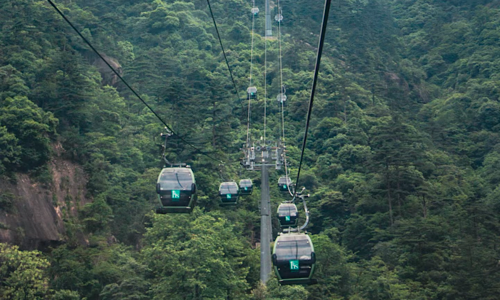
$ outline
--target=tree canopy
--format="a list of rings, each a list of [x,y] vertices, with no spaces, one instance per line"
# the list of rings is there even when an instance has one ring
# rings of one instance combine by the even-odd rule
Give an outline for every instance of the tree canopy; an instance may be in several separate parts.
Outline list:
[[[252,141],[264,135],[264,106],[266,110],[266,136],[276,140],[283,131],[276,95],[282,91],[280,73],[287,92],[284,116],[288,160],[293,177],[298,168],[323,6],[302,1],[282,2],[284,20],[281,24],[282,70],[279,61],[279,40],[264,37],[264,3],[256,2],[262,12],[255,18],[254,49],[250,49],[252,21],[250,0],[210,1],[239,93],[234,91],[206,2],[201,0],[58,0],[58,7],[176,134],[167,140],[166,154],[169,160],[191,164],[198,186],[198,207],[191,215],[154,215],[156,177],[162,168],[163,125],[56,13],[47,1],[37,0],[0,1],[0,177],[13,182],[22,172],[51,189],[50,164],[58,155],[84,167],[88,203],[74,207],[75,217],[64,215],[64,244],[50,249],[24,249],[0,243],[0,298],[11,299],[434,299],[500,299],[499,246],[500,120],[499,87],[500,61],[500,6],[492,0],[357,0],[333,1],[300,185],[308,188],[311,218],[308,230],[316,248],[318,285],[279,287],[274,277],[267,283],[259,283],[259,174],[245,171],[238,165],[247,130],[247,117]],[[219,207],[217,190],[221,179],[253,178],[255,192],[232,209]],[[0,215],[16,214],[13,203],[26,200],[0,191]],[[259,91],[259,99],[251,103],[250,115],[245,100],[251,61],[253,82]],[[272,210],[285,199],[272,184]],[[272,183],[283,173],[271,172]],[[8,228],[0,221],[0,230],[23,230]],[[273,222],[275,237],[280,227]]]

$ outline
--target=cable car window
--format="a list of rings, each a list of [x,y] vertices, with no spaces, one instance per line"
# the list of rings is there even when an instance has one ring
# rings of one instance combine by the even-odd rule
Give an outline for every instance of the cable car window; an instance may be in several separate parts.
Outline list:
[[[234,183],[222,183],[220,189],[221,192],[224,193],[233,194],[237,194],[238,192],[238,186]]]
[[[278,261],[303,260],[311,260],[311,246],[307,239],[303,240],[279,241],[276,249],[276,253]]]
[[[280,205],[278,208],[278,212],[280,216],[289,215],[295,215],[297,211],[296,207],[293,205]]]
[[[252,185],[252,181],[247,179],[248,180],[241,180],[240,182],[240,186],[249,187]]]
[[[291,210],[295,210],[292,207],[292,205],[285,205],[283,204],[278,207],[278,208],[280,212],[287,212]]]
[[[160,177],[159,180],[161,190],[191,190],[191,185],[194,181],[190,172],[163,172]]]
[[[278,182],[281,183],[290,183],[291,181],[291,179],[287,177],[280,177]]]

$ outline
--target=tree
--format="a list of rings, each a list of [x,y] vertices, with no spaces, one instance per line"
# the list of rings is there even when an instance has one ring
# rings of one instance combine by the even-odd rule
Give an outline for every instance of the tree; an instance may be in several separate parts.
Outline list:
[[[0,126],[7,128],[7,133],[4,129],[3,140],[9,140],[11,150],[19,149],[21,151],[11,151],[6,154],[10,156],[8,162],[4,159],[3,164],[11,164],[8,166],[12,171],[18,168],[24,171],[32,170],[43,165],[49,160],[51,152],[50,141],[50,136],[55,134],[55,128],[59,121],[51,113],[45,112],[26,97],[22,96],[17,96],[13,98],[7,98],[0,105]],[[14,139],[17,140],[18,149],[13,144]],[[5,150],[9,150],[9,145]]]
[[[353,257],[347,251],[337,244],[326,234],[312,235],[312,239],[317,259],[316,268],[314,278],[318,279],[318,285],[313,285],[307,288],[309,292],[308,299],[346,299],[351,293],[354,277],[354,264],[347,262]]]
[[[392,204],[393,198],[396,198],[398,206],[398,215],[402,216],[402,203],[404,199],[403,190],[401,186],[403,170],[404,167],[419,164],[422,159],[422,152],[424,145],[419,142],[419,136],[417,130],[412,126],[403,122],[400,116],[386,117],[381,119],[379,124],[371,129],[372,140],[371,144],[373,151],[373,162],[376,167],[383,166],[384,180],[386,186],[387,200],[391,225],[394,223]]]
[[[229,297],[236,300],[248,288],[245,279],[248,272],[247,268],[242,267],[242,260],[245,253],[244,244],[233,230],[232,226],[218,213],[203,214],[197,209],[191,216],[155,216],[153,220],[153,227],[149,229],[145,236],[147,245],[142,252],[144,259],[151,271],[152,281],[151,292],[154,299],[217,299]]]
[[[19,162],[19,153],[21,152],[21,148],[18,144],[18,140],[14,134],[8,132],[6,127],[2,126],[0,129],[0,174],[3,174],[6,170],[6,166],[10,166],[15,165]]]
[[[42,255],[39,251],[20,251],[18,246],[11,246],[0,242],[0,297],[3,299],[22,300],[27,299],[40,299],[48,295],[48,279],[45,274],[45,269],[49,266],[49,262]]]

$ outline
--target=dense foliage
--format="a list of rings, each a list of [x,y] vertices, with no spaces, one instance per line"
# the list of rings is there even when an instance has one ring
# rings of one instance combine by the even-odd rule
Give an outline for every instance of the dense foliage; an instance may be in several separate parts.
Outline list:
[[[162,124],[129,92],[44,0],[14,0],[0,2],[0,175],[14,179],[17,172],[26,172],[46,184],[50,184],[49,164],[55,145],[63,145],[65,158],[83,165],[88,175],[88,197],[94,200],[80,209],[77,219],[66,219],[66,244],[43,254],[0,244],[0,297],[8,299],[474,299],[500,299],[499,247],[500,146],[500,77],[500,6],[492,0],[334,0],[301,182],[311,194],[309,204],[312,217],[310,227],[318,258],[317,286],[278,287],[274,277],[265,286],[259,283],[259,225],[258,192],[242,201],[236,209],[219,209],[216,189],[220,180],[250,176],[259,185],[258,174],[240,171],[237,161],[246,136],[247,111],[244,96],[250,69],[251,0],[211,1],[240,94],[235,95],[205,1],[165,0],[59,0],[57,5],[175,131],[201,150],[194,149],[175,136],[169,139],[167,154],[170,160],[191,163],[197,179],[200,208],[188,216],[158,216],[151,213],[155,197],[154,182],[162,164],[160,157]],[[298,163],[323,5],[312,5],[307,1],[283,1],[283,74],[288,97],[285,109],[287,148],[293,176]],[[256,18],[253,79],[260,91],[264,90],[264,61],[267,57],[268,137],[279,138],[280,118],[275,98],[280,89],[277,40],[268,40],[265,54],[263,15]],[[255,141],[263,135],[263,96],[252,104],[251,135]],[[273,188],[273,205],[285,199]],[[226,162],[223,168],[202,153]],[[83,234],[89,242],[83,246],[80,238]],[[281,174],[270,174],[274,183]]]

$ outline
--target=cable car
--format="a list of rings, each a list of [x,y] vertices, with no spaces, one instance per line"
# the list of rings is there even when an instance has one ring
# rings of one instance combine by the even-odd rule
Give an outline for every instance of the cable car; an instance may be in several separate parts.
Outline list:
[[[251,10],[252,14],[255,16],[257,16],[259,12],[259,8],[257,7],[253,7]]]
[[[303,233],[288,233],[278,236],[275,242],[273,250],[272,259],[275,272],[279,282],[281,285],[304,284],[312,284],[316,283],[316,280],[312,279],[315,267],[316,259],[313,245],[309,236]]]
[[[280,14],[276,14],[275,17],[275,21],[280,22],[283,20],[283,16]]]
[[[253,184],[251,179],[241,179],[239,183],[239,191],[240,195],[251,195],[253,191]]]
[[[277,100],[277,101],[281,103],[281,102],[285,102],[287,99],[287,98],[286,94],[282,93],[280,93],[279,95],[278,93]]]
[[[187,213],[191,212],[196,203],[196,186],[194,174],[189,167],[166,167],[168,168],[163,168],[158,178],[156,186],[156,193],[157,191],[160,206],[156,208],[156,213],[162,214],[169,213]]]
[[[248,99],[257,99],[257,88],[254,86],[250,86],[252,87],[248,87],[247,90]]]
[[[292,183],[291,179],[287,176],[281,176],[278,181],[278,186],[280,191],[288,191]]]
[[[277,211],[277,215],[281,227],[292,227],[297,226],[299,214],[296,205],[292,203],[281,203],[278,208]]]
[[[219,190],[219,194],[221,201],[221,205],[236,205],[239,197],[239,188],[237,183],[235,182],[224,182],[220,184]]]

